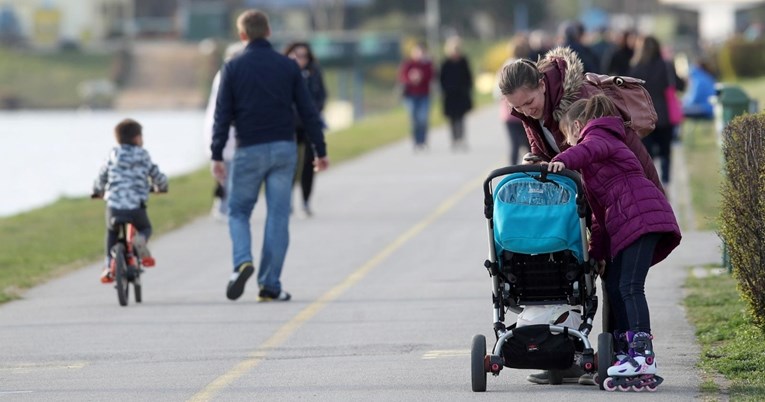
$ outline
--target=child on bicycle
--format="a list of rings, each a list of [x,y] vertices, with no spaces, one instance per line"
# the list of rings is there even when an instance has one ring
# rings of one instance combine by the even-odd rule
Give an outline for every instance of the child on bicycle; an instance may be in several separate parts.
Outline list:
[[[146,209],[146,205],[151,187],[160,192],[166,192],[168,188],[167,178],[152,161],[149,154],[143,147],[142,127],[136,120],[126,119],[115,126],[114,133],[118,145],[112,148],[94,183],[93,192],[94,196],[102,196],[106,201],[106,265],[101,276],[101,283],[109,283],[114,281],[111,265],[110,251],[117,242],[119,234],[117,222],[128,221],[136,228],[137,232],[133,240],[133,245],[144,266],[149,267],[155,265],[146,244],[153,230]]]
[[[578,100],[572,104],[560,121],[560,126],[572,147],[553,157],[547,168],[553,173],[566,168],[580,171],[593,215],[590,244],[590,255],[598,264],[599,271],[604,277],[606,288],[616,321],[615,328],[626,340],[621,360],[608,370],[609,377],[631,377],[639,374],[656,375],[656,363],[653,349],[649,311],[644,290],[645,281],[649,268],[665,258],[680,243],[681,233],[672,209],[663,192],[647,178],[638,159],[625,143],[624,123],[612,101],[602,94],[586,100]],[[657,378],[653,386],[658,385],[662,379]],[[611,261],[606,271],[606,260]]]

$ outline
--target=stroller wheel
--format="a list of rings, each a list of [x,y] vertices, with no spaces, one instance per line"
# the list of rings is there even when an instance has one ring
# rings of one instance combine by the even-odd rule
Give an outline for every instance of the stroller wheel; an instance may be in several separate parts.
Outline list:
[[[608,368],[613,364],[614,354],[614,341],[612,333],[601,333],[598,337],[597,369],[598,377],[597,383],[601,390],[606,389],[604,383],[608,377]]]
[[[475,392],[485,392],[487,383],[487,373],[485,365],[486,349],[486,339],[484,335],[478,334],[473,337],[471,353],[471,380],[472,390]]]

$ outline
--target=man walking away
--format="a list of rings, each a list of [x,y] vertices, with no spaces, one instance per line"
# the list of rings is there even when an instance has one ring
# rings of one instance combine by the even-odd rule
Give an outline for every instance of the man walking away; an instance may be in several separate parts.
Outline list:
[[[220,181],[229,180],[229,230],[233,247],[233,273],[228,284],[226,295],[231,300],[237,300],[243,293],[246,282],[254,272],[251,244],[250,218],[261,188],[264,183],[267,209],[263,243],[258,271],[259,301],[287,301],[292,297],[282,289],[280,277],[289,241],[288,231],[292,185],[297,156],[293,104],[303,122],[308,139],[313,145],[316,157],[314,161],[315,171],[325,170],[329,165],[320,118],[312,102],[298,65],[291,59],[275,51],[267,39],[271,33],[267,14],[253,9],[244,12],[236,19],[239,38],[247,44],[243,51],[223,66],[215,112],[211,150],[213,175]],[[229,127],[233,124],[237,130],[236,147],[231,172],[227,172],[221,155],[228,138]]]

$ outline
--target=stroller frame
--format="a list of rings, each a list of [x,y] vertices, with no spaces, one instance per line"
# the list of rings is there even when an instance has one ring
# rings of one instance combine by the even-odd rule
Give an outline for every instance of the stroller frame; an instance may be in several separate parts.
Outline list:
[[[481,334],[474,336],[471,354],[472,389],[476,392],[486,391],[486,377],[488,372],[497,377],[503,367],[551,369],[549,360],[546,367],[513,366],[505,352],[507,344],[517,336],[527,335],[531,332],[541,333],[544,338],[546,331],[553,335],[562,334],[572,342],[580,341],[582,349],[579,364],[585,372],[591,373],[596,370],[593,347],[588,338],[598,306],[595,285],[596,273],[587,253],[586,221],[589,213],[589,209],[578,173],[565,169],[560,172],[548,173],[546,166],[534,165],[519,165],[505,167],[492,171],[484,182],[484,214],[487,220],[488,233],[489,257],[484,264],[492,280],[493,325],[496,341],[490,355],[486,353],[486,338]],[[568,278],[571,288],[562,293],[550,298],[550,286],[537,287],[533,284],[526,286],[519,282],[519,278],[503,270],[499,260],[510,252],[504,251],[502,256],[497,255],[494,234],[494,217],[493,180],[514,173],[523,173],[543,183],[555,181],[549,179],[548,175],[557,175],[569,178],[576,184],[576,206],[582,243],[582,263],[574,260],[581,275],[564,272],[564,283]],[[514,323],[509,327],[504,324],[506,309],[516,313],[523,311],[522,306],[560,304],[581,305],[583,322],[578,329],[557,325],[534,325],[516,328]],[[548,258],[564,258],[563,266],[573,266],[571,262],[566,263],[564,257],[571,259],[570,252],[550,252]],[[563,381],[559,373],[550,370],[550,384],[559,384]],[[540,265],[528,264],[531,268],[525,267],[525,261],[521,269],[537,269]],[[561,274],[560,270],[552,274]]]

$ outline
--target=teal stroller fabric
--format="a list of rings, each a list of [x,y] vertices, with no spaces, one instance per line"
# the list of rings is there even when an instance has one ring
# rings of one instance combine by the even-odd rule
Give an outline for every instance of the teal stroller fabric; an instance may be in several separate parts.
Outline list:
[[[494,201],[493,211],[494,227],[494,238],[497,254],[505,250],[516,253],[533,254],[549,253],[567,250],[572,251],[579,262],[583,262],[583,246],[579,218],[577,214],[576,196],[577,188],[572,179],[551,173],[547,174],[548,182],[540,182],[533,177],[539,177],[539,173],[514,173],[506,177],[498,184],[493,193]]]

